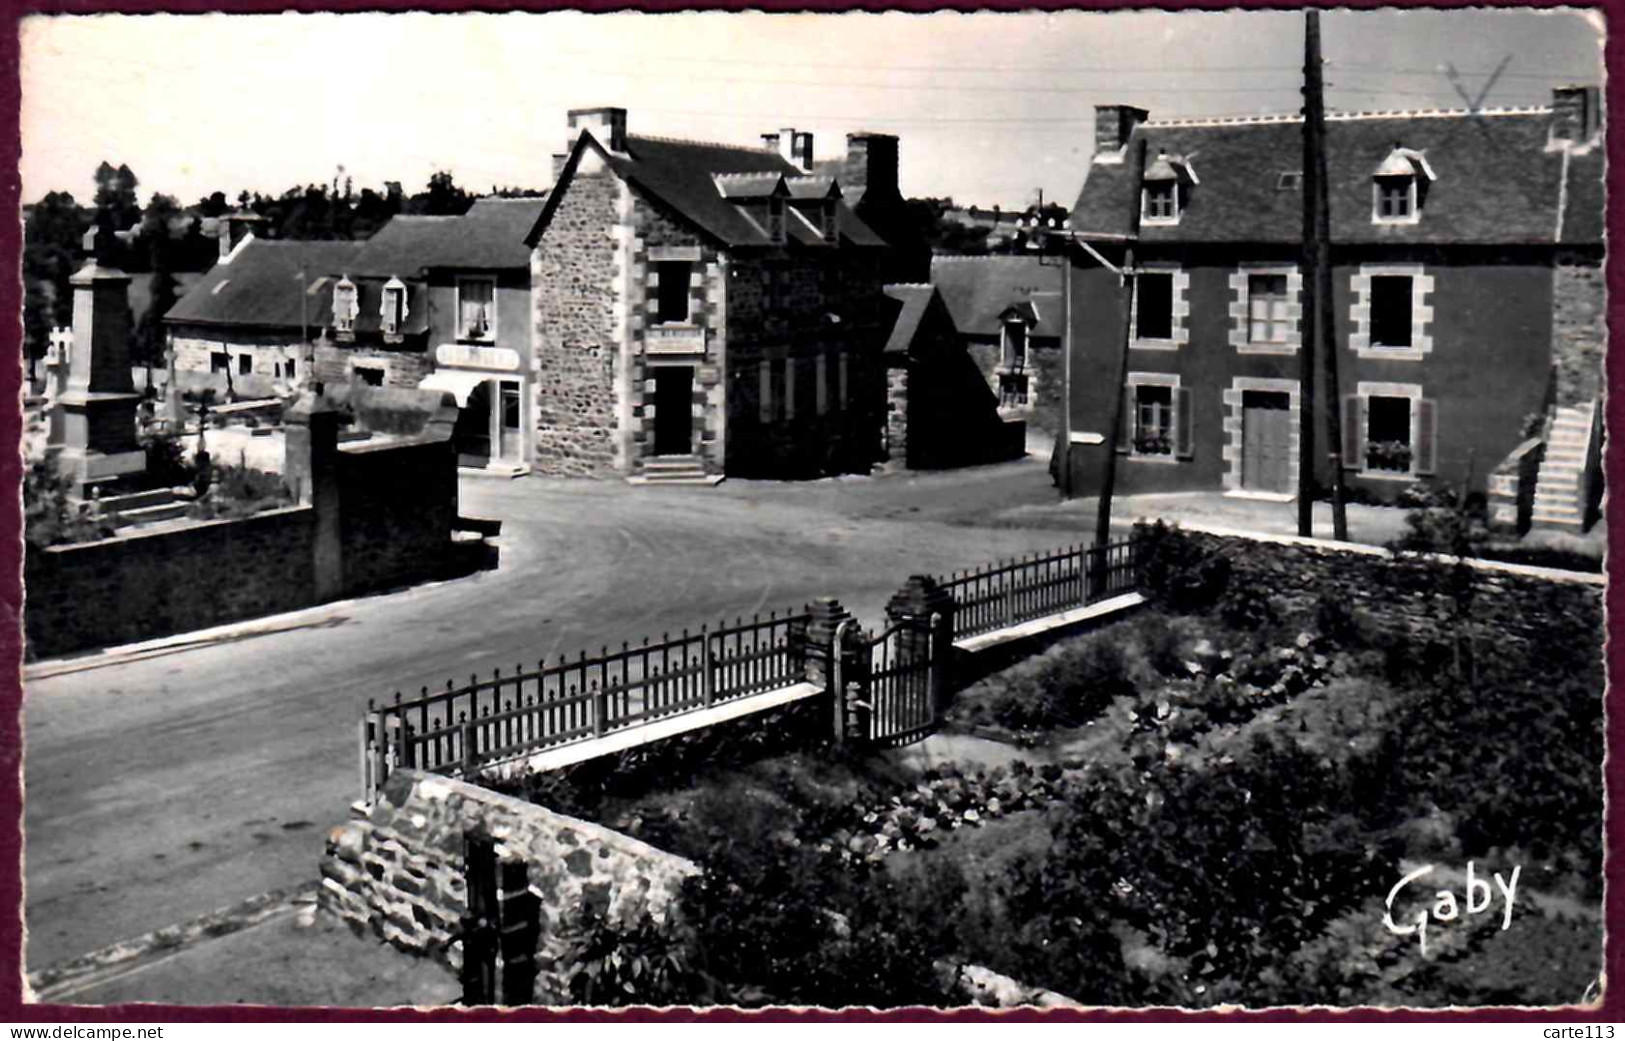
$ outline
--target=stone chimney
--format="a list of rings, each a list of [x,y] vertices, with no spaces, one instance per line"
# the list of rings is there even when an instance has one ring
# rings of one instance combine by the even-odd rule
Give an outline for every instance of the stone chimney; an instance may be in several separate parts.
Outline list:
[[[1570,85],[1553,89],[1551,139],[1555,142],[1569,142],[1579,145],[1592,141],[1602,129],[1602,107],[1600,91],[1596,85]]]
[[[1096,154],[1120,152],[1128,143],[1135,128],[1148,119],[1149,115],[1147,110],[1124,105],[1096,105],[1095,110],[1096,115],[1094,145]]]
[[[855,133],[847,135],[847,150],[839,178],[842,189],[848,191],[861,190],[863,194],[884,198],[898,195],[898,138],[893,135],[874,133]]]
[[[219,216],[217,220],[217,233],[219,248],[218,260],[222,263],[227,263],[232,252],[244,239],[252,234],[257,234],[265,223],[265,219],[251,211],[240,210]]]
[[[590,130],[597,142],[610,152],[624,155],[626,151],[626,130],[627,112],[625,108],[611,107],[568,110],[568,139],[566,143],[566,153],[573,148],[582,130]]]
[[[763,147],[777,152],[783,158],[804,173],[810,173],[813,165],[813,135],[809,132],[799,132],[792,128],[782,128],[776,132],[765,133],[761,135]]]

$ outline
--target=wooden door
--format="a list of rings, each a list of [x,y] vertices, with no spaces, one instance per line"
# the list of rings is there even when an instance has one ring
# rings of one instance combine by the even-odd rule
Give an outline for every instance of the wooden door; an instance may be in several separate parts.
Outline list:
[[[1289,395],[1284,392],[1266,392],[1248,391],[1243,395],[1243,418],[1242,487],[1248,490],[1287,493],[1293,492],[1293,464],[1291,448],[1292,420]]]

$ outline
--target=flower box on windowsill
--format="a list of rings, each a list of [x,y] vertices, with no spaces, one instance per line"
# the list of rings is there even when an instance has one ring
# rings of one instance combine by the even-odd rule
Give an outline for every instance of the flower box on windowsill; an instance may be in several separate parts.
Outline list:
[[[1413,454],[1409,444],[1397,441],[1372,441],[1367,443],[1365,453],[1366,471],[1375,476],[1410,476]]]
[[[1173,452],[1171,439],[1164,435],[1138,435],[1133,440],[1133,454],[1137,456],[1173,458]]]

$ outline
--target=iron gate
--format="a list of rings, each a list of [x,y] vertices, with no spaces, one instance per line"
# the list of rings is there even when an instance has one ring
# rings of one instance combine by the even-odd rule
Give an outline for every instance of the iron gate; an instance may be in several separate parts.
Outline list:
[[[867,635],[858,640],[851,676],[845,677],[845,690],[856,694],[851,706],[859,713],[858,730],[871,746],[897,747],[920,740],[936,729],[939,719],[935,669],[937,654],[945,648],[939,647],[939,617],[934,614],[930,619],[904,618],[876,635]]]

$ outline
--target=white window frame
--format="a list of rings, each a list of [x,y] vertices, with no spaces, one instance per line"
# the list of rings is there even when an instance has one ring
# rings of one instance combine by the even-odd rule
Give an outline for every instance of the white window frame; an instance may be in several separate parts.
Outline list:
[[[1167,274],[1172,276],[1170,329],[1172,336],[1167,339],[1143,339],[1138,336],[1138,317],[1142,299],[1140,285],[1136,284],[1131,306],[1130,327],[1133,337],[1131,344],[1132,349],[1174,351],[1189,342],[1189,273],[1176,263],[1151,262],[1140,265],[1137,273],[1158,275]]]
[[[1186,418],[1181,416],[1179,406],[1180,374],[1174,373],[1130,372],[1126,379],[1127,390],[1125,405],[1129,410],[1132,418],[1129,425],[1131,433],[1138,427],[1138,388],[1144,385],[1170,388],[1170,421],[1168,429],[1169,452],[1165,454],[1159,453],[1142,453],[1137,450],[1131,435],[1127,449],[1128,458],[1141,461],[1168,464],[1177,464],[1182,461],[1178,455],[1180,425]]]
[[[1297,264],[1243,264],[1228,277],[1232,297],[1228,310],[1232,321],[1228,342],[1241,354],[1292,355],[1298,351],[1302,342],[1302,274]],[[1290,325],[1284,340],[1261,342],[1251,341],[1251,298],[1250,279],[1254,276],[1275,276],[1286,275],[1287,315]]]
[[[406,285],[397,278],[392,276],[382,289],[379,309],[381,329],[385,335],[391,336],[400,335],[400,326],[403,325],[409,312],[409,299]],[[398,320],[391,307],[391,299],[394,294],[399,294],[400,307]]]
[[[353,333],[356,319],[359,313],[359,287],[344,275],[334,286],[332,310],[335,331],[346,334]],[[348,306],[343,306],[342,299],[348,295]]]
[[[1426,272],[1423,264],[1362,264],[1358,272],[1350,276],[1350,289],[1354,300],[1350,308],[1350,317],[1355,327],[1349,338],[1349,346],[1360,358],[1379,359],[1421,360],[1433,350],[1433,337],[1430,327],[1434,317],[1434,308],[1427,302],[1435,288],[1435,278]],[[1411,345],[1406,347],[1391,347],[1371,343],[1372,277],[1408,277],[1412,278],[1412,302]]]
[[[1143,183],[1141,195],[1141,223],[1145,225],[1158,226],[1174,226],[1179,223],[1182,213],[1180,182],[1176,180],[1156,180]],[[1164,184],[1170,188],[1172,207],[1172,216],[1153,215],[1150,206],[1152,187],[1160,189]]]
[[[1420,438],[1420,404],[1424,397],[1422,385],[1411,383],[1376,382],[1360,381],[1357,385],[1356,394],[1360,401],[1361,419],[1360,441],[1361,451],[1357,469],[1361,477],[1377,480],[1391,480],[1409,483],[1418,478],[1417,463]],[[1406,398],[1410,401],[1409,429],[1410,465],[1404,472],[1368,468],[1364,446],[1369,443],[1370,401],[1371,397]]]
[[[457,278],[455,310],[456,319],[455,340],[461,342],[494,343],[498,336],[497,279],[490,277],[475,277],[469,276]],[[488,330],[484,336],[475,336],[468,333],[463,321],[463,303],[464,287],[473,284],[483,284],[491,287],[488,315]]]

